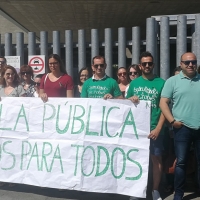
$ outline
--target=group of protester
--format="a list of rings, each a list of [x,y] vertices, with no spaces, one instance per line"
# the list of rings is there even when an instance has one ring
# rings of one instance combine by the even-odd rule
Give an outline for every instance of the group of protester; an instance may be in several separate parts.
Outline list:
[[[162,172],[162,158],[164,134],[164,126],[168,120],[168,126],[173,127],[174,137],[174,143],[176,158],[176,163],[174,175],[174,200],[182,200],[184,193],[184,185],[186,177],[186,169],[189,150],[192,142],[194,145],[197,159],[198,183],[200,189],[200,115],[198,111],[200,106],[198,97],[200,97],[200,76],[197,72],[197,60],[195,55],[190,52],[183,54],[180,59],[180,67],[176,69],[179,73],[165,81],[153,73],[154,63],[154,59],[150,52],[143,52],[139,59],[140,63],[132,65],[127,69],[124,67],[120,67],[117,72],[118,82],[105,74],[106,62],[104,56],[95,56],[92,60],[92,64],[91,68],[84,68],[80,70],[79,75],[78,85],[74,86],[72,77],[68,75],[62,62],[60,57],[56,54],[50,55],[48,61],[49,72],[41,77],[36,77],[33,81],[33,72],[31,67],[27,65],[23,65],[20,69],[19,77],[16,71],[12,66],[7,66],[5,58],[0,58],[1,81],[0,96],[14,96],[41,97],[44,102],[48,101],[48,97],[71,97],[115,99],[130,99],[134,104],[138,104],[140,100],[144,100],[151,101],[151,117],[150,132],[148,136],[150,140],[150,157],[152,161],[153,177],[152,196],[154,200],[161,200],[159,188]],[[130,197],[130,200],[139,199],[136,197]]]

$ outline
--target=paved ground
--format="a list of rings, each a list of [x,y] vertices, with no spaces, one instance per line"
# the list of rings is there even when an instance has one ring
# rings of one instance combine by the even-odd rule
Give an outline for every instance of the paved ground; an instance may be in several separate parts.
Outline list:
[[[75,191],[66,190],[64,191],[60,191],[56,189],[42,189],[38,187],[31,186],[25,185],[19,185],[19,184],[12,188],[9,188],[8,185],[1,187],[0,192],[0,200],[65,200],[116,200],[128,200],[129,198],[128,196],[118,195],[107,194],[93,193],[86,193]],[[200,200],[200,196],[199,198],[194,192],[194,188],[193,190],[188,190],[185,194],[184,200],[189,200],[193,199],[196,200]],[[163,199],[168,200],[172,200],[174,195],[170,194],[162,193],[162,195]],[[148,200],[152,200],[151,196],[149,191],[149,193],[146,199]]]

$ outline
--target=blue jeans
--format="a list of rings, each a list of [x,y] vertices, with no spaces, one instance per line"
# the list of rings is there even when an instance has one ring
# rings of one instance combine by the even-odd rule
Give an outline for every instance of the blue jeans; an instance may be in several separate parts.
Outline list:
[[[197,160],[198,168],[198,183],[200,188],[200,130],[196,130],[189,128],[185,126],[182,126],[182,127],[178,129],[174,128],[174,140],[175,152],[177,159],[177,161],[175,169],[175,176],[174,185],[175,191],[174,200],[181,200],[184,194],[184,187],[186,176],[186,167],[189,153],[191,144],[193,142],[195,147],[195,151]]]

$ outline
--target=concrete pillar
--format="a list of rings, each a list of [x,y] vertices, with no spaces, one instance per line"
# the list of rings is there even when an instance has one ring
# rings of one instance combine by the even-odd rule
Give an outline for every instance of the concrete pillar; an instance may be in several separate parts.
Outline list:
[[[66,57],[65,63],[66,69],[68,74],[73,77],[73,32],[70,30],[66,30],[65,33],[65,59]]]
[[[85,30],[81,29],[82,30],[78,30],[78,68],[79,70],[84,67],[86,67],[86,45],[85,34]]]
[[[91,61],[93,57],[99,55],[99,34],[97,29],[92,29],[91,32]]]
[[[120,27],[122,28],[118,28],[118,68],[122,67],[126,67],[126,31],[124,27]]]
[[[18,33],[16,33],[16,55],[19,56],[20,56],[20,66],[24,64],[24,33],[20,32]]]
[[[106,28],[105,31],[105,57],[107,65],[106,72],[107,75],[111,77],[113,76],[113,69],[112,64],[113,66],[112,57],[112,46],[113,48],[112,43],[112,29],[110,28]]]
[[[170,76],[170,32],[169,21],[169,17],[161,17],[160,26],[160,77],[164,79],[165,80],[169,78]]]
[[[36,36],[35,32],[28,32],[28,55],[36,55]]]
[[[12,34],[10,33],[6,33],[5,36],[5,56],[12,56]]]
[[[178,15],[177,22],[177,39],[176,54],[177,58],[176,56],[176,65],[177,65],[176,67],[180,65],[180,61],[181,55],[187,51],[187,19],[185,15],[180,15],[179,17]]]
[[[40,55],[45,55],[45,62],[46,64],[45,69],[46,73],[48,71],[48,67],[47,63],[48,59],[48,32],[44,31],[41,31],[40,34]]]
[[[58,31],[53,31],[53,54],[58,54],[60,57],[60,32]]]
[[[200,15],[196,15],[195,18],[195,35],[196,41],[195,39],[196,45],[196,51],[197,61],[197,65],[200,65]]]
[[[140,48],[140,27],[132,27],[132,64],[139,64]]]

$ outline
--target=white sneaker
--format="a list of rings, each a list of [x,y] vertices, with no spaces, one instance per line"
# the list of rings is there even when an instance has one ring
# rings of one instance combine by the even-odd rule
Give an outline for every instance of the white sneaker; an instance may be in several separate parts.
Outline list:
[[[129,199],[130,200],[139,200],[139,198],[131,196]]]
[[[162,200],[162,197],[161,199],[160,194],[157,190],[153,190],[152,193],[153,200]]]

